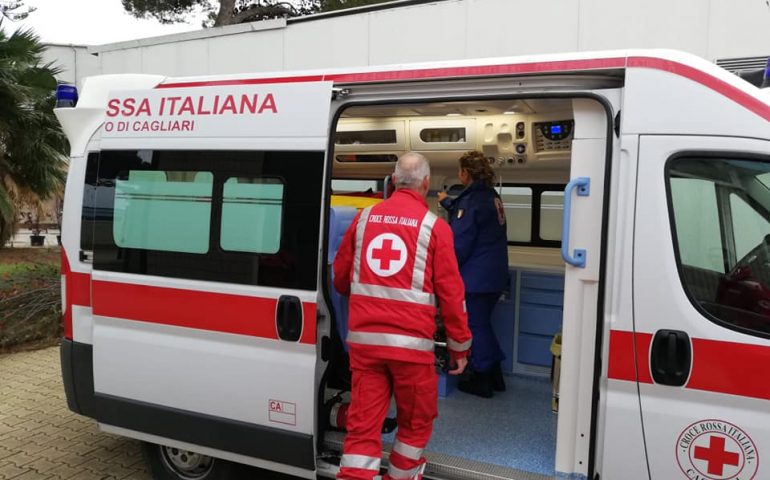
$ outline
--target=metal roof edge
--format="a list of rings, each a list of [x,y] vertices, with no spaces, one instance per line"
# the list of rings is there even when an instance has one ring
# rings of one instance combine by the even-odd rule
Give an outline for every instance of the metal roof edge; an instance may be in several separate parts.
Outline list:
[[[182,41],[186,41],[210,38],[259,31],[272,30],[286,28],[287,23],[285,18],[275,19],[202,29],[172,34],[101,45],[88,46],[88,53],[95,55],[102,53],[127,49],[144,47],[167,44]]]

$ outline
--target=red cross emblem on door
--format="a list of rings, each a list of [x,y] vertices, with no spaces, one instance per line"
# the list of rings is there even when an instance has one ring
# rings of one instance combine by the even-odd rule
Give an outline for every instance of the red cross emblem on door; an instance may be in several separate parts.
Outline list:
[[[711,418],[698,421],[691,424],[684,428],[676,440],[676,460],[684,478],[710,480],[758,480],[759,459],[758,450],[749,434],[737,425],[723,420]]]
[[[726,441],[724,437],[712,435],[709,439],[709,447],[695,446],[693,457],[696,459],[702,460],[707,462],[707,474],[721,476],[723,475],[725,465],[738,466],[740,461],[740,455],[736,452],[729,451],[725,447]]]
[[[372,272],[383,277],[388,277],[397,273],[402,269],[406,262],[407,252],[406,245],[400,237],[392,233],[383,233],[372,239],[368,246],[366,253],[367,264]]]

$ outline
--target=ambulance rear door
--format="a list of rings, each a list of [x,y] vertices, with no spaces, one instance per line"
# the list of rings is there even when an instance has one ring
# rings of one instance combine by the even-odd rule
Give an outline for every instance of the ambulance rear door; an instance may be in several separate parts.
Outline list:
[[[314,479],[317,382],[316,309],[319,296],[319,250],[331,83],[303,81],[267,84],[229,80],[164,84],[152,90],[111,92],[96,167],[96,204],[100,206],[93,222],[94,253],[92,282],[93,306],[93,383],[98,422],[108,431]]]

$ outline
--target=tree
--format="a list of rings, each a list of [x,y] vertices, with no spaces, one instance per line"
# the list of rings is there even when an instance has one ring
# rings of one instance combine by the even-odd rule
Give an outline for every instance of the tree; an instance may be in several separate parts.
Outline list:
[[[208,13],[208,19],[203,26],[221,26],[276,18],[297,16],[380,3],[389,0],[223,0],[122,0],[123,7],[131,14],[139,18],[154,18],[163,23],[173,23],[184,21],[192,12],[199,10]]]
[[[57,69],[48,64],[42,65],[43,46],[36,35],[28,31],[18,31],[9,36],[0,29],[0,247],[11,237],[17,216],[16,205],[22,202],[33,204],[48,198],[63,187],[66,171],[67,141],[54,115],[56,80]]]

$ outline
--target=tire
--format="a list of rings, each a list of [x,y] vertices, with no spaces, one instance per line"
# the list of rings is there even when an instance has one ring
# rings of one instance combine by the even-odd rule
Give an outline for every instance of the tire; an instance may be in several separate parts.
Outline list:
[[[180,449],[144,442],[143,447],[143,454],[150,471],[153,480],[225,480],[241,478],[245,469],[238,464]]]

